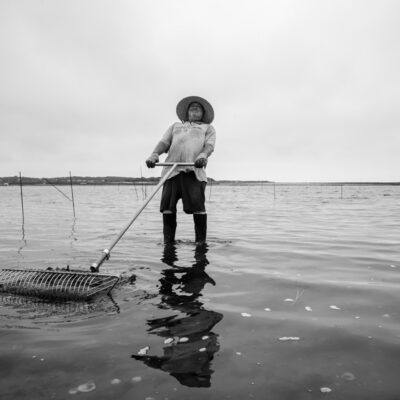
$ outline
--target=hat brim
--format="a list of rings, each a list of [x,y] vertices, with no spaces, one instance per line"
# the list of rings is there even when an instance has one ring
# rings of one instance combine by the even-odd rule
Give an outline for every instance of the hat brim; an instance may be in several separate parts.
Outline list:
[[[202,106],[204,110],[204,114],[202,120],[202,122],[209,124],[214,120],[214,112],[213,108],[210,103],[206,100],[200,97],[196,96],[189,96],[184,98],[177,104],[176,111],[178,118],[182,121],[187,121],[188,116],[187,115],[188,108],[190,104],[194,102],[198,102]]]

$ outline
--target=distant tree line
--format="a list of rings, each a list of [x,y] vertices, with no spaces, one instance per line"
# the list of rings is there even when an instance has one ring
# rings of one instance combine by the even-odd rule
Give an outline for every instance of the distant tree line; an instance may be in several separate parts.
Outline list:
[[[236,186],[249,185],[254,186],[266,184],[272,184],[282,186],[319,186],[358,185],[362,186],[377,185],[400,185],[400,182],[313,182],[299,182],[295,183],[285,182],[276,182],[264,180],[215,180],[212,178],[208,178],[208,184]],[[160,181],[160,177],[138,178],[128,177],[108,176],[104,177],[72,176],[72,183],[75,185],[124,185],[147,184],[156,184]],[[70,185],[70,177],[37,178],[27,177],[22,177],[22,185]],[[20,185],[20,180],[19,176],[13,176],[11,177],[0,177],[0,186],[9,185]]]
[[[72,176],[72,184],[87,184],[98,185],[121,184],[147,183],[152,184],[157,183],[160,178],[156,177],[143,178],[121,177],[112,176],[102,177],[92,177]],[[22,184],[27,185],[45,185],[49,184],[58,185],[70,185],[70,177],[35,178],[29,177],[22,177]],[[0,178],[0,184],[17,185],[21,184],[18,176],[13,176],[11,177],[4,177]]]
[[[157,184],[161,177],[149,177],[147,178],[143,177],[139,178],[111,176],[101,177],[92,177],[72,176],[72,183],[75,185],[83,184],[93,185],[97,185],[138,184]],[[35,178],[31,177],[22,177],[21,180],[23,185],[70,185],[70,177]],[[14,176],[10,177],[0,177],[0,185],[20,185],[20,180],[19,176]],[[209,178],[210,182],[215,180]]]

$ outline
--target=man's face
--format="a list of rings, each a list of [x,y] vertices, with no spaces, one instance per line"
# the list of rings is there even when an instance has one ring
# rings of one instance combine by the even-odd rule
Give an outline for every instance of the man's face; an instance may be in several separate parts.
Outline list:
[[[203,109],[201,105],[199,103],[195,102],[189,105],[188,112],[188,121],[191,122],[197,121],[201,121],[203,117]]]

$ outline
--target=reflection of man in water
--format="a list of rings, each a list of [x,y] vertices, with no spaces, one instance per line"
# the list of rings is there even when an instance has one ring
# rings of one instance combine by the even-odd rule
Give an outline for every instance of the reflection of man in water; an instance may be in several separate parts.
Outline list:
[[[146,365],[168,372],[178,380],[181,384],[192,387],[210,387],[212,371],[210,367],[215,352],[219,351],[218,336],[210,330],[223,318],[222,314],[204,309],[199,299],[202,290],[207,283],[215,284],[214,280],[205,272],[205,268],[208,263],[206,256],[208,250],[206,242],[197,245],[195,251],[195,263],[189,268],[176,267],[174,262],[178,261],[174,244],[166,245],[162,261],[171,267],[163,271],[160,286],[161,302],[159,307],[174,309],[186,314],[186,316],[179,318],[176,314],[169,317],[156,319],[147,321],[149,326],[148,331],[169,340],[174,339],[169,345],[163,348],[164,356],[149,356],[131,355],[135,359],[143,361]]]

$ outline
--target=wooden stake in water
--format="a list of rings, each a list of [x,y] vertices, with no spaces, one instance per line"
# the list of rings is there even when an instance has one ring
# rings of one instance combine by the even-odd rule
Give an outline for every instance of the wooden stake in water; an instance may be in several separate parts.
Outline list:
[[[343,184],[341,184],[341,199],[343,199]]]
[[[69,171],[70,182],[71,194],[72,199],[73,211],[74,219],[75,217],[75,207],[74,200],[73,185],[72,180],[71,171]]]
[[[273,185],[274,191],[274,199],[276,199],[276,194],[275,185],[275,181]]]
[[[134,189],[135,189],[136,197],[137,201],[139,199],[137,190],[135,182],[133,182]]]
[[[24,205],[23,198],[22,181],[21,172],[19,172],[20,191],[21,202],[22,210],[22,222],[24,226]]]
[[[136,184],[134,181],[133,183],[136,195],[136,199],[139,200],[138,191],[136,185]]]
[[[142,200],[146,199],[145,198],[143,183],[143,180],[142,169],[140,166],[140,171],[141,181],[140,179],[141,184]]]

